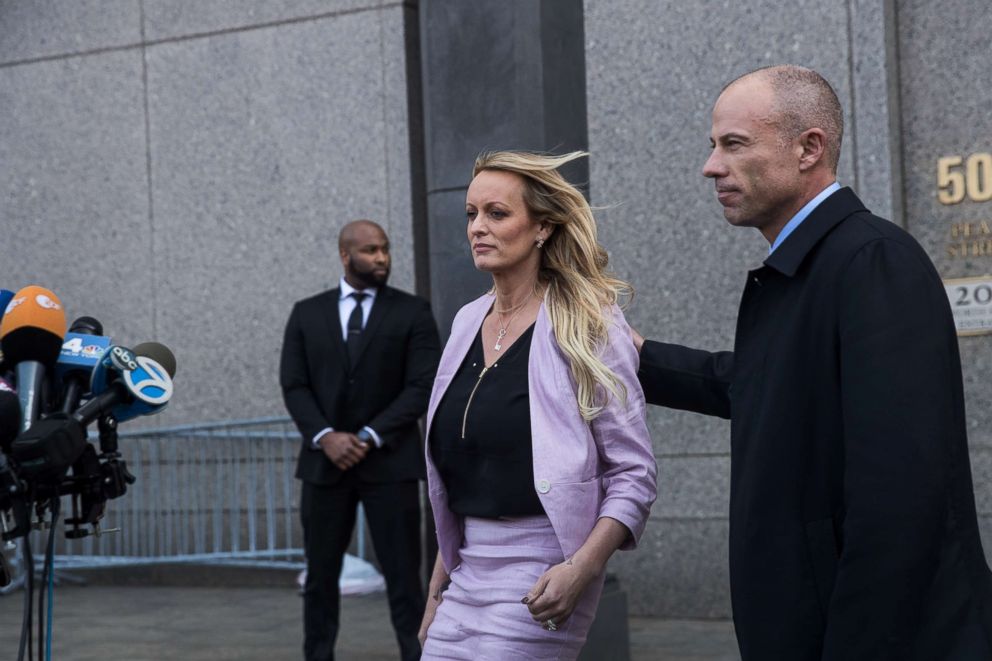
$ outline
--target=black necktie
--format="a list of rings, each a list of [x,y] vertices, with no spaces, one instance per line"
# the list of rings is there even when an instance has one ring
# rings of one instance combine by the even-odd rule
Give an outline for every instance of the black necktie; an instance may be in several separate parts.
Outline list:
[[[347,338],[346,342],[350,361],[350,365],[353,369],[357,360],[361,337],[363,322],[363,315],[362,302],[368,295],[362,292],[354,292],[350,295],[355,299],[356,304],[348,320],[347,327]]]

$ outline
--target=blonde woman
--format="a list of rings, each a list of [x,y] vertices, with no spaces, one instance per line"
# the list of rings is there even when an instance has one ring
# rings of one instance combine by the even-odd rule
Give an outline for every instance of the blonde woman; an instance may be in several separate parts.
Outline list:
[[[436,377],[428,413],[428,483],[440,548],[430,583],[428,603],[421,628],[423,659],[574,659],[580,651],[596,611],[608,558],[619,548],[633,548],[642,532],[655,496],[656,467],[646,426],[644,397],[636,376],[639,361],[617,301],[630,287],[607,272],[607,252],[597,243],[595,222],[586,199],[557,171],[563,164],[586,155],[582,151],[555,157],[521,152],[495,152],[478,157],[466,198],[467,234],[475,266],[493,275],[493,290],[462,308],[456,317]]]

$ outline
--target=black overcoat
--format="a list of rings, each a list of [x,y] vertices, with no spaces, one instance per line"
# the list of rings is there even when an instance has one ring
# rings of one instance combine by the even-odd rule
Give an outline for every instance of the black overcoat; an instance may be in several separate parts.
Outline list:
[[[280,364],[280,381],[286,407],[303,437],[296,472],[297,478],[316,484],[335,484],[343,474],[320,450],[311,447],[312,438],[328,426],[338,431],[356,432],[366,425],[373,428],[383,441],[383,448],[372,450],[354,469],[360,479],[372,482],[390,482],[425,478],[423,450],[418,420],[425,413],[440,354],[439,334],[427,300],[390,287],[380,287],[361,337],[361,347],[355,364],[350,364],[342,333],[338,303],[341,289],[335,288],[296,303],[287,322]]]
[[[643,346],[640,376],[648,402],[731,419],[730,573],[734,620],[743,661],[975,661],[992,659],[992,582],[979,537],[968,450],[958,344],[948,302],[940,277],[922,248],[902,229],[869,213],[849,188],[830,195],[747,279],[740,306],[734,351],[713,353],[650,341]]]

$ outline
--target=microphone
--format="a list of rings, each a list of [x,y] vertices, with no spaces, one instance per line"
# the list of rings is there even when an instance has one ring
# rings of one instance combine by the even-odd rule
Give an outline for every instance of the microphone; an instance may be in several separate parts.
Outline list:
[[[93,369],[90,386],[93,397],[74,412],[72,417],[84,425],[110,412],[119,423],[143,415],[149,415],[161,411],[171,398],[173,391],[171,373],[152,355],[142,355],[121,346],[111,346]],[[174,373],[175,359],[170,350],[157,343],[144,343],[142,351],[155,354],[164,362],[171,363]]]
[[[56,362],[66,330],[65,314],[61,302],[50,290],[33,284],[19,290],[9,302],[0,325],[0,343],[7,365],[16,365],[17,383],[22,415],[21,430],[26,431],[37,418],[41,409],[40,401],[45,370]]]
[[[172,351],[166,346],[157,342],[144,342],[134,347],[134,352],[139,355],[148,357],[153,359],[165,368],[170,377],[174,379],[177,367],[177,361]]]
[[[88,390],[89,382],[93,369],[98,363],[103,353],[110,346],[110,338],[102,335],[103,329],[102,324],[92,317],[84,316],[75,320],[66,335],[55,369],[56,375],[63,385],[62,402],[58,409],[65,413],[70,413],[77,408],[82,397]]]

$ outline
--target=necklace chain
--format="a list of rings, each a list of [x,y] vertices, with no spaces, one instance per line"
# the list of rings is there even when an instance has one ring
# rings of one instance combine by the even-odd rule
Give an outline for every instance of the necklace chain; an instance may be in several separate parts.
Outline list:
[[[493,307],[494,311],[498,314],[504,314],[508,313],[513,312],[523,307],[530,299],[530,295],[520,303],[514,306],[508,308],[500,309]]]
[[[530,300],[533,295],[533,293],[516,306],[504,310],[494,309],[498,317],[498,326],[496,342],[494,348],[495,351],[500,351],[502,348],[502,341],[507,334],[510,325],[519,313]],[[503,313],[513,310],[513,313],[506,323],[503,322]]]

